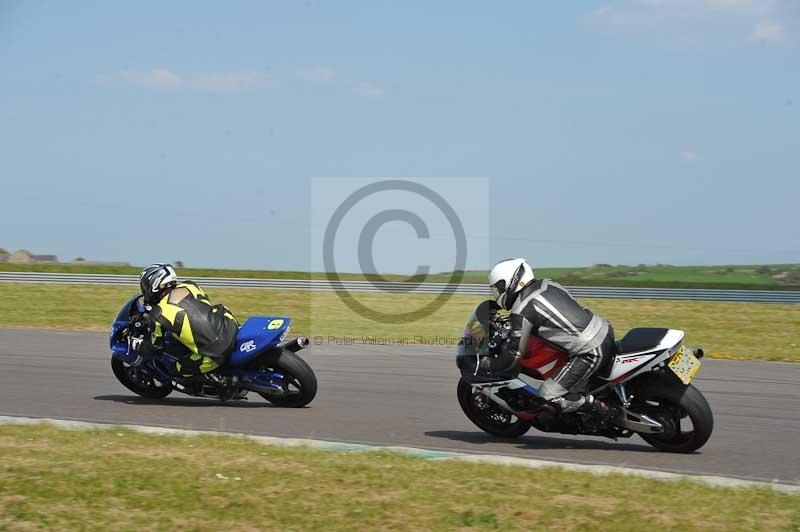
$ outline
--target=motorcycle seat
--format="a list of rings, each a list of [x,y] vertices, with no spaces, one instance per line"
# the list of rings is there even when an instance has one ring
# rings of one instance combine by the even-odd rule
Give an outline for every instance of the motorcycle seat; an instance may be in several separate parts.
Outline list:
[[[622,339],[616,342],[617,350],[620,354],[632,353],[645,351],[653,349],[659,345],[669,331],[669,329],[663,328],[633,328]]]

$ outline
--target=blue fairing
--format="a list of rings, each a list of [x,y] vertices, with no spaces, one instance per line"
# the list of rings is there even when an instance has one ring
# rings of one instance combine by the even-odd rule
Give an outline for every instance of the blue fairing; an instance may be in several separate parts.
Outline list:
[[[230,364],[235,367],[245,365],[266,350],[276,346],[287,333],[290,327],[291,317],[273,316],[271,317],[257,317],[249,318],[241,327],[237,335],[237,342],[230,359]]]
[[[137,302],[141,296],[140,294],[134,294],[120,310],[112,325],[110,339],[110,346],[112,350],[112,354],[123,354],[127,353],[127,341],[119,338],[119,334],[124,328],[128,326],[129,320],[131,313],[131,308],[136,304],[138,308]]]

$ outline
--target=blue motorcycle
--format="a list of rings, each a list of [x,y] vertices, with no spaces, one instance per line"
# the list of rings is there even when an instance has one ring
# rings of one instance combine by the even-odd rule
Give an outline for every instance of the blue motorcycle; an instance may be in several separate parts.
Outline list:
[[[185,355],[187,348],[167,334],[163,342],[137,364],[129,363],[128,345],[129,323],[133,315],[142,311],[141,294],[136,294],[123,306],[113,323],[110,340],[112,369],[115,376],[126,388],[143,397],[157,399],[167,397],[174,389],[193,396],[211,397],[223,400],[245,398],[250,391],[256,392],[272,404],[282,407],[302,407],[310,403],[316,395],[317,385],[315,374],[308,364],[295,353],[309,345],[308,339],[302,336],[286,341],[292,318],[276,316],[249,318],[239,329],[234,349],[227,363],[202,376],[201,386],[174,373],[175,361]]]

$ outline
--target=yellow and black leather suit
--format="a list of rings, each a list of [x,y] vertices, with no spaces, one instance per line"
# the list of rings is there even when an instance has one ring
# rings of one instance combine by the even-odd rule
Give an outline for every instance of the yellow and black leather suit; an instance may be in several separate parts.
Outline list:
[[[167,333],[179,341],[187,350],[186,356],[180,360],[176,368],[181,374],[190,374],[205,373],[213,370],[226,361],[234,347],[239,324],[228,309],[222,305],[212,305],[210,299],[198,285],[190,281],[177,284],[148,312],[153,324],[153,344],[160,342]]]

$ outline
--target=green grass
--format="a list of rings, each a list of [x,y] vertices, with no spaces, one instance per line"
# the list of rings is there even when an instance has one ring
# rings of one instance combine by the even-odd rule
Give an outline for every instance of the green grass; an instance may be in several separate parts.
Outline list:
[[[39,426],[0,426],[0,530],[174,530],[530,530],[534,529],[639,531],[644,530],[797,530],[800,525],[800,496],[780,493],[768,488],[712,488],[692,481],[668,482],[621,475],[598,476],[555,469],[531,469],[451,461],[437,461],[386,452],[338,452],[264,445],[248,440],[225,437],[152,436],[124,430],[68,430]]]
[[[642,300],[581,299],[582,303],[611,321],[619,338],[630,328],[637,326],[671,327],[686,330],[688,344],[702,346],[711,357],[760,360],[800,361],[800,305],[715,302]],[[293,317],[293,335],[353,337],[360,341],[363,336],[375,336],[391,339],[406,339],[409,343],[428,342],[433,337],[455,339],[459,335],[468,315],[482,298],[473,296],[455,296],[440,310],[413,323],[403,324],[380,323],[353,313],[334,293],[243,289],[208,289],[213,301],[227,304],[241,321],[252,315],[288,315]],[[78,329],[107,330],[119,309],[134,291],[128,287],[0,283],[0,326],[47,327]],[[432,300],[430,295],[412,294],[358,293],[356,299],[378,312],[419,309]]]
[[[586,268],[536,268],[537,276],[551,278],[568,285],[605,286],[676,287],[782,290],[800,290],[800,264],[776,265],[686,266],[652,265],[626,266],[597,265]],[[324,279],[326,274],[291,271],[242,270],[195,268],[182,268],[179,273],[185,278],[202,277],[265,278],[278,279]],[[28,271],[61,273],[138,274],[142,270],[138,267],[124,266],[66,264],[16,264],[0,263],[0,271]],[[466,271],[462,282],[475,283],[485,283],[488,271]],[[447,282],[450,275],[441,273],[428,276],[427,282]],[[365,275],[344,273],[341,278],[347,280],[364,280]],[[405,281],[410,279],[403,275],[385,275],[388,280]]]

